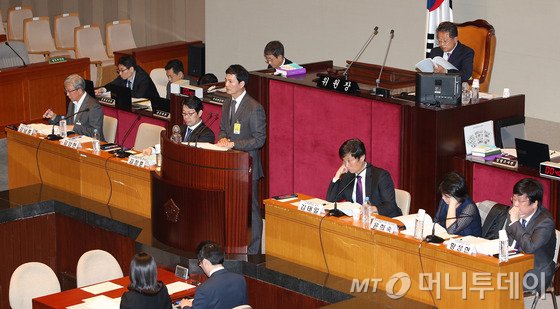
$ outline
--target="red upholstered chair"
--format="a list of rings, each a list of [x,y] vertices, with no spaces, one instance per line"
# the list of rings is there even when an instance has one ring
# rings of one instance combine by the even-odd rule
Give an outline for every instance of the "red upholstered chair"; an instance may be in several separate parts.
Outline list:
[[[480,82],[480,91],[484,92],[488,92],[492,70],[496,45],[496,39],[494,27],[484,20],[478,18],[478,20],[457,24],[458,30],[458,37],[460,42],[468,46],[474,50],[474,58],[472,78],[477,78]]]

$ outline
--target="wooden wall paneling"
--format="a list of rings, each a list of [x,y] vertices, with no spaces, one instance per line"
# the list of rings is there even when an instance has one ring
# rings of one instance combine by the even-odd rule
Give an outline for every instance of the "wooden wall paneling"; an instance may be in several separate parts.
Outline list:
[[[150,174],[150,170],[131,166],[119,159],[111,158],[107,164],[107,169],[111,183],[110,190],[113,191],[109,205],[114,205],[122,209],[147,217],[151,217],[151,200],[152,196]]]
[[[311,297],[306,295],[295,292],[282,287],[265,282],[246,276],[245,279],[247,284],[248,296],[248,300],[253,309],[271,309],[294,308],[319,308],[328,305],[328,303]]]
[[[35,160],[37,152],[37,149],[42,141],[29,138],[22,133],[11,130],[7,130],[8,158],[8,188],[11,189],[37,183],[41,183],[41,181],[37,164],[33,164]]]

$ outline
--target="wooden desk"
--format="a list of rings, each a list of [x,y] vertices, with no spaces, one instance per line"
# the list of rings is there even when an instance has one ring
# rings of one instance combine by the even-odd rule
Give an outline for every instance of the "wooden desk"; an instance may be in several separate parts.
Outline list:
[[[79,288],[74,289],[33,299],[33,309],[49,309],[64,308],[82,303],[82,299],[90,298],[96,296]],[[122,286],[122,288],[98,294],[107,296],[111,298],[118,298],[122,296],[124,292],[128,291],[127,287],[130,283],[129,276],[109,281]],[[192,280],[183,280],[175,276],[175,274],[163,268],[158,268],[158,280],[162,281],[164,284],[168,284],[179,281],[192,283]],[[195,288],[170,295],[173,302],[188,296],[193,296],[195,292]]]
[[[57,141],[48,141],[35,136],[26,135],[10,129],[6,129],[8,142],[8,184],[10,189],[33,184],[41,183],[97,201],[149,218],[151,214],[151,198],[150,171],[156,168],[140,168],[127,164],[125,159],[120,159],[102,151],[98,154],[94,154],[91,150],[91,143],[83,144],[84,149],[78,150],[63,146]]]
[[[337,218],[333,217],[324,218],[297,210],[293,205],[268,198],[265,202],[267,227],[265,234],[267,254],[298,264],[352,280],[357,279],[361,283],[363,279],[380,280],[378,288],[387,292],[389,279],[398,273],[403,272],[409,276],[412,285],[405,296],[428,304],[436,303],[438,308],[477,308],[475,306],[499,308],[523,308],[523,298],[521,281],[525,272],[533,267],[533,255],[521,256],[501,264],[496,258],[480,255],[469,255],[449,251],[444,246],[423,243],[411,237],[400,234],[389,234],[365,229],[348,217]],[[514,276],[518,274],[518,285],[511,287],[505,284],[505,278],[498,282],[500,276]],[[489,286],[475,285],[476,278],[487,278]],[[484,298],[480,298],[477,287],[495,289],[484,293]],[[465,287],[458,290],[445,289],[446,285],[450,287]],[[427,288],[432,286],[433,300]],[[495,290],[500,282],[503,290]],[[300,198],[307,199],[311,197],[299,194]],[[519,298],[511,300],[510,293]],[[371,292],[372,281],[367,292]],[[438,289],[440,294],[439,300],[437,294]]]
[[[0,115],[0,134],[4,134],[3,126],[10,124],[24,122],[32,120],[41,119],[46,109],[51,108],[56,114],[66,114],[67,104],[63,85],[65,78],[71,74],[78,74],[86,79],[90,79],[89,58],[83,58],[81,59],[70,59],[66,62],[54,64],[42,63],[29,64],[28,66],[21,68],[10,68],[2,69],[0,73],[0,109],[2,112]]]

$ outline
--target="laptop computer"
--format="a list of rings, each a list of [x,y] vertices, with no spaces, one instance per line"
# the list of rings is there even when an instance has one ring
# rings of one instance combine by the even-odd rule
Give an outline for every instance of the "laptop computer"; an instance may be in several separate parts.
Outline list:
[[[132,111],[132,106],[131,91],[129,88],[116,85],[110,84],[105,86],[108,91],[111,91],[111,96],[115,101],[115,107],[122,110],[127,111]]]
[[[560,163],[560,155],[555,151],[550,151],[548,145],[541,143],[517,138],[515,140],[515,146],[517,154],[517,159],[519,164],[532,168],[538,169],[541,162],[550,161]]]

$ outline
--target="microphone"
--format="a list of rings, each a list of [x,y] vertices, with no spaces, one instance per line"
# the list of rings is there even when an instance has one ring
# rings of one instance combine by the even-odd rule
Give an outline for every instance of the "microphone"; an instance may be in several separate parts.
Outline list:
[[[197,136],[196,140],[195,141],[195,146],[193,147],[196,147],[199,139],[204,131],[207,129],[211,129],[209,128],[216,122],[219,117],[219,116],[216,112],[214,119],[211,119],[213,120],[201,130]]]
[[[444,239],[440,237],[435,235],[435,226],[436,224],[449,219],[455,219],[464,218],[473,217],[473,215],[461,215],[459,216],[458,216],[450,218],[446,218],[443,220],[435,220],[433,224],[432,233],[432,234],[427,236],[425,240],[426,242],[431,243],[443,243],[444,241]],[[437,218],[437,213],[436,216],[435,218]]]
[[[62,117],[60,117],[57,121],[52,124],[52,132],[47,137],[48,140],[58,140],[62,139],[62,137],[54,133],[54,128],[62,119]],[[87,112],[91,109],[88,108],[85,108],[84,110],[76,112],[72,114],[65,118],[65,119],[69,119],[74,116],[81,113],[86,112]]]
[[[128,129],[124,136],[122,141],[121,142],[121,149],[115,151],[114,154],[119,158],[124,158],[129,156],[131,154],[124,150],[124,144],[132,130],[138,122],[141,119],[142,115],[137,113],[137,116],[130,127]],[[136,111],[148,109],[148,107],[143,107],[139,109],[134,110]]]
[[[20,58],[23,64],[24,65],[19,67],[26,67],[27,65],[24,60],[14,48],[12,48],[12,47],[8,42],[7,40],[5,43],[6,47],[7,46]]]
[[[334,207],[333,209],[329,211],[328,215],[331,216],[338,217],[345,216],[345,215],[342,211],[337,208],[337,201],[340,196],[344,190],[349,187],[349,185],[353,183],[356,179],[358,175],[364,171],[367,167],[367,163],[366,166],[361,170],[357,173],[355,173],[351,181],[348,182],[336,195],[334,201]]]
[[[372,94],[384,96],[382,97],[389,97],[390,92],[389,89],[383,89],[379,87],[380,83],[381,76],[387,59],[391,44],[392,41],[394,37],[394,32],[393,28],[390,32],[390,37],[383,63],[380,70],[378,78],[376,80],[376,87],[375,92],[374,94],[372,90]]]
[[[378,33],[378,26],[375,26],[375,27],[372,33],[363,46],[358,53],[347,67],[343,74],[344,77],[347,77],[347,73],[349,69],[353,64],[354,62],[358,60],[360,56],[361,56],[372,40]]]

